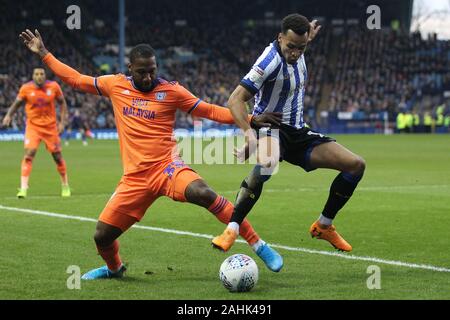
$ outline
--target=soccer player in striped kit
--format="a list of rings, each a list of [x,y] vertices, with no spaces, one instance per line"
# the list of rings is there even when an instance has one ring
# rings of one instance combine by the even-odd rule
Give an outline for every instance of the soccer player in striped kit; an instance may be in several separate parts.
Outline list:
[[[336,142],[336,140],[309,129],[305,124],[303,118],[305,87],[308,76],[304,54],[308,44],[317,34],[320,29],[316,21],[309,22],[307,18],[299,14],[290,14],[282,20],[281,31],[276,39],[265,50],[229,98],[228,105],[238,126],[245,132],[247,144],[237,152],[238,158],[245,159],[258,147],[258,163],[242,183],[236,199],[235,208],[230,222],[222,235],[215,237],[212,242],[213,246],[224,251],[229,250],[239,233],[239,226],[261,195],[263,185],[271,176],[281,159],[302,168],[307,172],[320,168],[336,169],[339,173],[331,185],[328,199],[317,221],[312,224],[309,231],[312,237],[326,240],[337,249],[343,251],[352,251],[352,246],[337,233],[332,222],[338,212],[346,203],[352,195],[365,170],[365,161],[361,158]],[[271,129],[265,132],[260,130],[257,135],[251,129],[246,120],[246,110],[245,103],[255,96],[255,106],[252,115],[259,115],[268,112],[282,112],[282,122],[277,130]]]

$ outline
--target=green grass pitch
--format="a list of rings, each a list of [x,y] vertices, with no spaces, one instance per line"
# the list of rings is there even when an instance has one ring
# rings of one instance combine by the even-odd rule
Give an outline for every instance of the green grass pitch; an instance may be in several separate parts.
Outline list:
[[[249,217],[256,230],[266,242],[288,247],[278,249],[284,258],[285,266],[279,274],[270,272],[245,243],[238,243],[226,254],[213,250],[207,238],[134,228],[121,237],[121,256],[129,267],[125,279],[81,282],[81,288],[72,290],[67,288],[68,266],[79,266],[82,273],[104,264],[96,252],[92,237],[96,226],[94,222],[31,214],[40,211],[96,219],[115,188],[122,172],[117,141],[94,141],[86,148],[78,140],[63,149],[73,193],[71,198],[61,199],[59,178],[51,157],[42,145],[34,162],[28,198],[20,201],[15,196],[19,182],[22,142],[0,142],[0,244],[0,299],[269,299],[450,299],[450,135],[410,135],[392,136],[356,135],[352,136],[336,136],[339,142],[364,157],[367,163],[366,173],[353,197],[335,220],[338,231],[353,245],[352,259],[328,255],[323,252],[336,252],[328,243],[310,238],[308,231],[310,225],[318,216],[327,197],[329,186],[336,173],[330,170],[319,170],[309,173],[283,162],[279,172],[266,185],[262,196]],[[148,211],[139,225],[210,235],[218,235],[225,228],[208,211],[190,204],[177,203],[167,198],[160,198]],[[259,266],[260,274],[258,285],[250,293],[232,294],[223,288],[218,278],[218,268],[226,257],[235,253],[244,253],[253,257]],[[241,182],[252,166],[242,165],[192,165],[212,188],[232,201]],[[381,272],[381,289],[368,290],[367,279],[372,275],[366,272],[370,265],[377,265]],[[32,212],[13,211],[4,207],[32,209]],[[427,265],[432,268],[413,268],[412,264]],[[308,249],[312,251],[297,251],[291,248]],[[397,266],[390,261],[404,262]]]

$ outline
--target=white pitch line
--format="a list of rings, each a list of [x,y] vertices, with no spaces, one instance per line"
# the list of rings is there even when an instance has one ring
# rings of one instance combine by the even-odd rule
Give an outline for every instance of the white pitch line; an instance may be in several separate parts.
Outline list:
[[[277,244],[270,244],[272,247],[282,249],[289,251],[294,251],[312,254],[326,255],[352,260],[364,261],[396,266],[418,269],[429,270],[439,272],[446,272],[450,273],[450,268],[439,267],[430,265],[410,263],[392,260],[387,260],[374,257],[356,256],[327,251],[316,250],[304,248],[286,246]],[[97,222],[96,219],[50,212],[5,206],[0,205],[0,209],[8,211],[12,211],[52,217],[82,221]],[[135,225],[131,228],[134,228],[155,231],[181,235],[185,235],[202,238],[213,239],[212,235],[203,234],[164,228],[153,227],[137,225]],[[244,240],[237,240],[237,242],[246,243]]]
[[[442,184],[444,185],[420,185],[398,186],[378,186],[358,187],[356,191],[389,191],[402,193],[402,190],[433,189],[437,188],[440,189],[444,188],[449,188],[450,185]],[[329,188],[325,188],[317,187],[319,188],[309,187],[303,187],[301,188],[290,188],[278,189],[270,188],[264,189],[264,192],[271,193],[282,192],[280,193],[289,192],[306,192],[329,191]],[[98,197],[100,198],[105,197],[109,198],[113,192],[109,193],[103,193],[81,194],[76,195],[77,197],[84,198],[94,198]],[[48,199],[61,198],[60,195],[44,195],[28,196],[28,198],[33,199]],[[234,194],[238,191],[234,190],[227,190],[223,191],[215,191],[219,194]],[[8,196],[4,197],[0,197],[0,199],[9,200],[17,199],[17,196]]]
[[[113,192],[109,193],[101,193],[81,194],[76,194],[77,199],[78,198],[105,198],[109,199],[113,193]],[[61,195],[55,195],[38,195],[32,196],[34,195],[28,195],[27,198],[32,200],[37,199],[35,200],[44,199],[50,199],[61,198]],[[0,199],[7,200],[17,200],[17,196],[9,196],[5,197],[0,197]]]

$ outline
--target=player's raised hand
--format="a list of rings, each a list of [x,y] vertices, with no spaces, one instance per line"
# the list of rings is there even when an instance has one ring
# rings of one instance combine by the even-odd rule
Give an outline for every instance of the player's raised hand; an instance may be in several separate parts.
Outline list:
[[[47,54],[48,52],[44,45],[42,38],[38,30],[36,28],[35,30],[35,34],[33,34],[33,32],[28,29],[25,30],[27,31],[22,32],[19,36],[23,41],[30,51],[41,56],[41,58]]]
[[[11,124],[12,119],[8,114],[6,115],[5,116],[2,121],[2,126],[5,127],[9,127],[10,123]]]
[[[320,24],[319,26],[317,20],[313,20],[310,24],[310,29],[308,42],[311,42],[316,36],[321,28]]]
[[[234,148],[233,155],[239,160],[237,161],[243,162],[249,158],[255,151],[257,148],[257,139],[254,130],[248,130],[244,133],[245,137],[245,145],[240,148]]]

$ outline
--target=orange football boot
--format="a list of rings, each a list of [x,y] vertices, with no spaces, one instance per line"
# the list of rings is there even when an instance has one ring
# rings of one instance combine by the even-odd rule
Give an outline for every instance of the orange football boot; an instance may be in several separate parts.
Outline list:
[[[215,237],[212,241],[212,244],[214,248],[221,250],[225,252],[229,250],[231,248],[238,236],[238,235],[234,230],[230,228],[226,228],[224,232],[219,236]]]
[[[328,241],[332,246],[341,251],[351,252],[352,246],[344,239],[342,237],[336,230],[335,226],[333,224],[327,228],[321,228],[318,221],[315,221],[310,228],[310,233],[313,238],[322,239]]]

